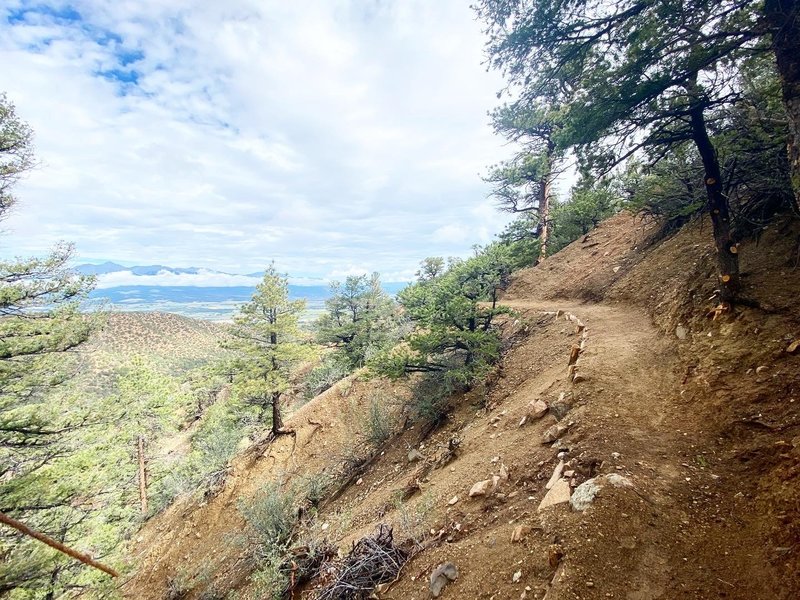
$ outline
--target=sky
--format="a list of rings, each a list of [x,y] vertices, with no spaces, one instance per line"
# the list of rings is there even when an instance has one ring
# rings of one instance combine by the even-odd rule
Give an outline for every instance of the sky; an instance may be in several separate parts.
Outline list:
[[[260,271],[272,260],[295,280],[337,279],[356,273],[380,271],[385,281],[407,281],[425,256],[466,256],[473,244],[488,243],[509,219],[496,209],[480,176],[511,151],[492,132],[487,112],[496,105],[502,77],[484,67],[484,37],[466,0],[182,0],[88,0],[65,3],[5,1],[0,9],[0,88],[34,130],[38,166],[15,190],[20,203],[3,225],[0,255],[41,255],[60,239],[75,242],[78,262],[116,261],[125,264],[161,264],[238,273]]]

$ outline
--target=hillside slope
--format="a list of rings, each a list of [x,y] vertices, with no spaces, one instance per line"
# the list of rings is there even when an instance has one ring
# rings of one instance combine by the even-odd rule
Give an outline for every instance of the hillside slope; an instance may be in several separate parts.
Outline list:
[[[344,549],[383,522],[394,524],[397,538],[414,538],[419,551],[381,598],[429,598],[428,579],[435,566],[448,560],[458,567],[459,577],[444,589],[442,598],[589,598],[797,598],[800,590],[800,362],[792,344],[800,335],[797,266],[798,224],[789,221],[776,224],[741,249],[746,295],[763,308],[742,308],[720,320],[707,319],[716,279],[708,226],[693,224],[667,240],[654,241],[652,228],[621,214],[537,267],[520,272],[503,300],[518,312],[503,327],[509,349],[491,382],[459,399],[445,425],[425,440],[414,427],[394,438],[347,489],[301,528],[302,539],[328,539]],[[403,399],[403,389],[373,382],[345,382],[303,407],[289,422],[298,432],[239,460],[223,492],[205,502],[180,504],[145,526],[132,555],[138,570],[122,587],[128,598],[165,598],[177,579],[192,582],[177,597],[224,597],[228,589],[239,588],[242,597],[261,597],[246,580],[246,548],[224,544],[247,530],[235,507],[270,480],[285,480],[337,467],[348,450],[374,385]],[[547,483],[563,458],[568,475],[555,490],[573,489],[573,502],[540,509]],[[498,475],[496,491],[473,499],[467,496],[474,483]],[[536,399],[548,403],[547,415],[520,424]],[[450,462],[439,461],[452,438],[460,439],[459,453]],[[574,381],[568,361],[572,348],[582,344]],[[411,481],[422,489],[406,500],[400,499]],[[406,455],[411,447],[419,450],[424,460],[411,463]],[[579,505],[595,483],[596,498]]]
[[[180,374],[207,362],[210,358],[221,355],[220,342],[226,333],[223,325],[170,313],[154,312],[112,312],[107,315],[104,327],[79,349],[78,354],[81,360],[81,367],[78,375],[79,383],[87,388],[109,389],[120,370],[128,367],[132,359],[139,357],[145,358],[161,372],[173,375]]]

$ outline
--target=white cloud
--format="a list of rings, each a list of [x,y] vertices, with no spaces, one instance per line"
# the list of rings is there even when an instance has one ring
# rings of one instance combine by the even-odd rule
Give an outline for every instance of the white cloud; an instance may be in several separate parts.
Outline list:
[[[201,269],[196,273],[175,273],[163,270],[154,275],[135,275],[130,271],[121,271],[99,275],[97,279],[97,289],[105,289],[126,286],[164,286],[173,287],[178,286],[201,287],[251,287],[257,285],[262,278],[243,275],[228,274]]]
[[[0,252],[15,254],[41,253],[59,239],[75,240],[81,257],[148,263],[193,265],[237,272],[259,271],[272,260],[292,276],[318,278],[353,270],[409,273],[425,255],[466,255],[473,243],[486,241],[508,218],[485,209],[487,188],[477,175],[507,153],[488,125],[487,111],[494,106],[501,79],[481,65],[484,39],[469,7],[463,0],[389,0],[229,1],[193,0],[188,2],[85,0],[70,3],[81,19],[53,16],[68,5],[53,0],[25,13],[20,1],[0,10],[0,54],[6,91],[35,131],[41,167],[19,186],[20,208],[4,225],[11,235],[0,240]],[[136,82],[120,80],[134,70]]]

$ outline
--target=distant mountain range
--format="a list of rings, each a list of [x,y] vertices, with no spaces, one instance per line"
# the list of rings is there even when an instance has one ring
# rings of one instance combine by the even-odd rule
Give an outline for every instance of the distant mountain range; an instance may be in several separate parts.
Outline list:
[[[156,275],[162,272],[166,272],[174,274],[198,274],[202,270],[194,267],[184,268],[175,268],[162,265],[154,265],[127,267],[111,262],[105,262],[98,264],[84,264],[76,266],[74,270],[81,274],[90,275],[102,275],[111,273],[128,271],[137,276]]]

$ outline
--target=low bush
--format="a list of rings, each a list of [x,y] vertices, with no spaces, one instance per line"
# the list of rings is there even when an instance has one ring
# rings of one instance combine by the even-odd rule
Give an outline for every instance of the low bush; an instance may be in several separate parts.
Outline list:
[[[396,425],[396,419],[391,408],[392,398],[386,394],[381,392],[374,392],[368,400],[367,412],[364,418],[363,430],[366,441],[371,445],[376,447],[380,446],[390,438],[394,432]]]
[[[261,548],[258,553],[259,557],[264,557],[277,550],[286,546],[290,540],[296,523],[297,492],[294,488],[283,486],[276,482],[270,482],[263,487],[252,500],[246,503],[240,503],[239,510],[256,535]]]

